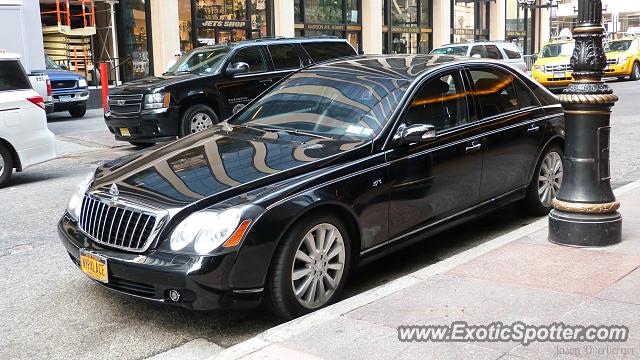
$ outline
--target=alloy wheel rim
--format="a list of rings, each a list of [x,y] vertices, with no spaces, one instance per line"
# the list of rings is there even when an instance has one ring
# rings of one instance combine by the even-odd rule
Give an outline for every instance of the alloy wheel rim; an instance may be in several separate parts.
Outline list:
[[[636,63],[634,66],[635,77],[638,78],[640,78],[640,66]]]
[[[213,125],[211,117],[204,113],[197,113],[192,117],[190,127],[191,133],[196,133],[205,130],[209,128]]]
[[[340,283],[344,270],[346,255],[346,251],[342,234],[334,225],[327,223],[321,223],[310,229],[300,241],[297,247],[291,271],[291,283],[294,294],[299,304],[308,309],[315,309],[324,305],[330,300]]]
[[[4,158],[1,153],[0,156],[0,177],[4,174],[5,168],[5,162]]]
[[[538,176],[538,192],[541,203],[546,207],[550,207],[553,199],[557,196],[561,186],[563,177],[563,166],[561,156],[556,152],[550,152],[545,157],[540,168]]]

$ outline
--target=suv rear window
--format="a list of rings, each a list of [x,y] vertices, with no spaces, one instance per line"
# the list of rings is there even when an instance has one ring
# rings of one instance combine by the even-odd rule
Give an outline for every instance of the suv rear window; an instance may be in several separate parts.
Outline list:
[[[509,59],[520,59],[523,57],[522,56],[516,44],[509,44],[505,46],[502,48]]]
[[[274,69],[276,70],[293,69],[301,67],[301,61],[297,52],[294,46],[287,44],[281,45],[269,45],[268,48],[272,58],[274,65]]]
[[[346,43],[342,42],[318,42],[314,43],[301,43],[304,49],[314,61],[314,62],[318,62],[335,58],[343,57],[348,56],[353,56],[357,55],[352,47]]]
[[[31,89],[31,85],[28,78],[25,73],[19,60],[0,60],[0,91]]]

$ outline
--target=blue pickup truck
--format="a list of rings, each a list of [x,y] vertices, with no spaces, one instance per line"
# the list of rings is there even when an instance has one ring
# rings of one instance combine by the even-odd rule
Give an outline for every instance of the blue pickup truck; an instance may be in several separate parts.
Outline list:
[[[45,56],[46,66],[46,72],[51,83],[53,103],[53,109],[47,112],[54,112],[69,111],[70,115],[75,118],[84,116],[86,112],[86,105],[89,98],[89,94],[88,85],[85,77],[65,69],[61,66],[55,63],[49,56]]]

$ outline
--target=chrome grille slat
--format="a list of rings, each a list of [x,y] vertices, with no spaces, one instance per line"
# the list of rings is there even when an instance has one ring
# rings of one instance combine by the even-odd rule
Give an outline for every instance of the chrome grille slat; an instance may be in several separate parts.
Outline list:
[[[159,229],[161,213],[151,210],[144,210],[132,205],[127,205],[120,203],[114,204],[107,200],[102,200],[92,195],[85,195],[81,208],[79,219],[80,230],[90,237],[95,242],[109,246],[130,251],[139,252],[146,251]]]

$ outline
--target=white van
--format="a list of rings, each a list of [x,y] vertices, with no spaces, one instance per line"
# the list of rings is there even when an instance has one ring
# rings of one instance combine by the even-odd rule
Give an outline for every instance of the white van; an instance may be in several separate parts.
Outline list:
[[[430,54],[434,54],[455,55],[474,58],[487,58],[501,60],[525,72],[528,70],[522,54],[516,44],[504,41],[477,41],[470,43],[465,43],[447,44],[432,50]]]
[[[32,89],[31,85],[17,54],[5,53],[0,53],[0,187],[6,185],[14,170],[21,171],[32,165],[47,161],[56,157],[54,134],[48,130],[44,101],[42,97]]]

